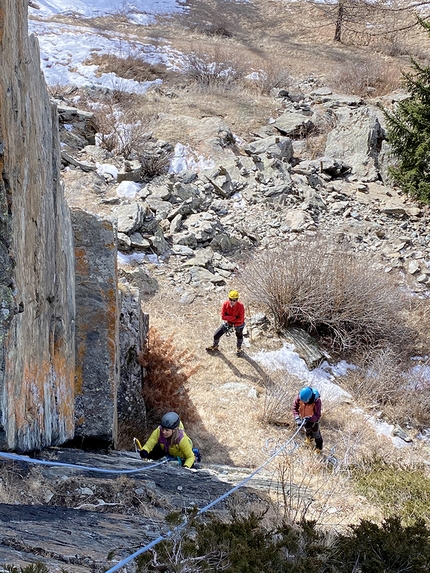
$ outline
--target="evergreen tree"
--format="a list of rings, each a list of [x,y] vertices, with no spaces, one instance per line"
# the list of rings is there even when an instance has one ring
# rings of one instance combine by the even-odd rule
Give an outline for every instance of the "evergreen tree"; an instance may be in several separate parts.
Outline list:
[[[407,193],[425,202],[430,202],[430,66],[421,66],[412,58],[412,71],[403,74],[406,88],[410,95],[407,99],[401,101],[393,112],[384,111],[387,122],[387,138],[392,148],[393,153],[397,160],[396,165],[389,170],[395,182]],[[420,21],[421,25],[430,32],[430,23]]]

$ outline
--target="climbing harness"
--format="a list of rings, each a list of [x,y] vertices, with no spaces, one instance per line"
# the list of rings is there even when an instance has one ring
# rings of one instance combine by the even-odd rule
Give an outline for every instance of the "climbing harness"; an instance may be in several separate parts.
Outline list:
[[[229,325],[227,327],[227,331],[226,329],[225,334],[226,337],[230,337],[233,331],[234,327]]]

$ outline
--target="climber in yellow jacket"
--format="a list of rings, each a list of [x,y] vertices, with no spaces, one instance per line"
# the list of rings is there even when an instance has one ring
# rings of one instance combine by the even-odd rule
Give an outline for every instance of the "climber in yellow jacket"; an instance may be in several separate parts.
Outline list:
[[[184,430],[184,427],[177,413],[173,412],[168,412],[162,417],[160,425],[154,430],[145,444],[139,453],[142,459],[146,459],[157,460],[165,456],[168,456],[180,459],[182,465],[187,468],[193,468],[195,461],[200,461],[200,455],[197,448],[193,449],[193,444],[191,440]]]

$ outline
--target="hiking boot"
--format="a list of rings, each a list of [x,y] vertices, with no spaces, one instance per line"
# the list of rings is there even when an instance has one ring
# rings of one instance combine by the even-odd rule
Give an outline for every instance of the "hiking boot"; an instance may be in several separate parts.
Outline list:
[[[315,454],[319,456],[320,455],[322,455],[322,450],[318,448],[317,447],[314,451]]]
[[[239,346],[236,350],[236,355],[239,356],[243,355],[243,351]]]
[[[207,351],[210,352],[217,352],[219,350],[219,346],[217,344],[213,344],[212,346],[206,348]]]
[[[312,443],[312,438],[310,436],[306,436],[305,439],[305,446],[310,446]]]

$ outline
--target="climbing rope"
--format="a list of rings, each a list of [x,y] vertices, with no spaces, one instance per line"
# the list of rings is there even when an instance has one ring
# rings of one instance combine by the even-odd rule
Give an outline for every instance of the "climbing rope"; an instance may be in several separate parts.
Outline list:
[[[70,464],[68,463],[56,462],[44,460],[39,460],[26,457],[11,453],[0,452],[0,457],[11,460],[42,465],[61,467],[66,467],[76,469],[101,473],[120,474],[131,474],[149,470],[167,462],[168,458],[154,464],[148,465],[136,469],[122,470],[117,470]]]
[[[220,502],[228,497],[251,480],[256,475],[274,459],[288,447],[304,425],[305,421],[303,421],[290,438],[284,444],[274,451],[272,455],[262,464],[248,476],[237,485],[199,510],[196,515],[197,516],[201,515]],[[188,524],[188,519],[185,519],[183,523],[175,528],[163,534],[148,544],[122,560],[113,567],[106,571],[105,573],[113,573],[140,555],[151,549],[157,544],[182,530]]]

